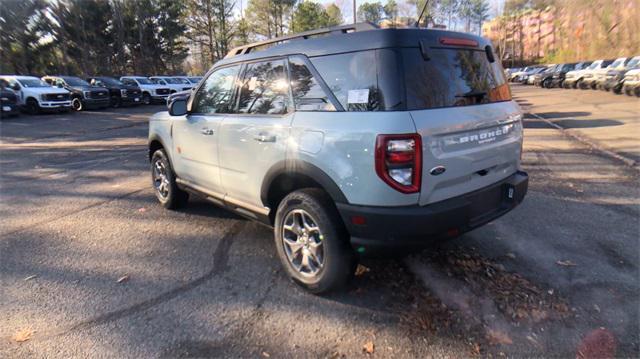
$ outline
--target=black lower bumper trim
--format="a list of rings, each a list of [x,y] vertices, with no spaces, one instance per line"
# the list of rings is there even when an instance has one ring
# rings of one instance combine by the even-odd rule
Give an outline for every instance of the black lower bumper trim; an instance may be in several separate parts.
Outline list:
[[[390,207],[368,207],[337,203],[338,210],[351,236],[351,244],[360,253],[396,247],[412,248],[426,246],[434,240],[456,236],[480,226],[505,214],[518,205],[524,198],[528,189],[528,174],[520,171],[507,178],[489,186],[461,196],[424,206]]]

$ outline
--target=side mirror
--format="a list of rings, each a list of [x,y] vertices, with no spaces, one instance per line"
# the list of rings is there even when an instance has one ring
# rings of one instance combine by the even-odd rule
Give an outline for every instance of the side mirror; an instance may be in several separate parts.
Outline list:
[[[55,85],[57,86],[55,87],[62,88],[63,88],[63,85],[59,83]]]
[[[16,84],[13,84],[15,85],[11,88],[15,91],[20,91],[21,87],[20,89],[20,85]]]
[[[169,114],[172,116],[182,116],[187,114],[187,101],[184,99],[174,99],[169,105]]]

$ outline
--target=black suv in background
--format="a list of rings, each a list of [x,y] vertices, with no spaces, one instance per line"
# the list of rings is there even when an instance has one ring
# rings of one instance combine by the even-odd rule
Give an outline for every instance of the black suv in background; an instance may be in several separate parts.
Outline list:
[[[110,104],[109,90],[103,87],[98,87],[92,86],[87,82],[78,77],[70,76],[44,76],[42,80],[53,86],[66,89],[71,92],[72,106],[74,110],[79,111],[90,108],[107,108]]]
[[[95,76],[93,77],[88,77],[87,81],[93,86],[103,87],[109,90],[111,107],[117,108],[121,106],[142,104],[141,98],[142,94],[141,90],[138,86],[128,85],[112,77],[100,76]]]
[[[4,79],[0,79],[0,118],[4,118],[15,115],[19,115],[19,107],[17,104],[17,99],[16,95],[13,91],[9,89],[9,85]]]

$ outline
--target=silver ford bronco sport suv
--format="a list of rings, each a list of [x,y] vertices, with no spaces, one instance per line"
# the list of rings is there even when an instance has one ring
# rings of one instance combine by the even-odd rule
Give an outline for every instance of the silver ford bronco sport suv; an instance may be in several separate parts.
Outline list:
[[[322,293],[345,285],[353,274],[360,257],[396,249],[417,249],[433,241],[455,237],[497,218],[519,205],[527,191],[528,175],[519,168],[523,142],[521,112],[511,97],[501,66],[487,40],[470,34],[428,29],[377,29],[365,23],[303,33],[236,48],[212,67],[189,98],[176,98],[169,106],[169,111],[154,115],[150,120],[149,153],[153,183],[157,198],[169,210],[186,204],[189,193],[200,195],[239,214],[273,227],[277,252],[289,277],[312,293]]]

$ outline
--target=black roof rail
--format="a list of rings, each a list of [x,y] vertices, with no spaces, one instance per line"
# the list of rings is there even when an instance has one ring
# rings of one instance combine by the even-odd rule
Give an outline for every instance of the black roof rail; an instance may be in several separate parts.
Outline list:
[[[225,59],[240,55],[246,54],[257,48],[263,47],[269,45],[274,45],[293,40],[302,40],[315,37],[319,35],[329,35],[363,31],[378,29],[379,27],[370,22],[361,22],[359,23],[318,29],[275,38],[263,41],[237,47],[229,51],[225,57]]]

